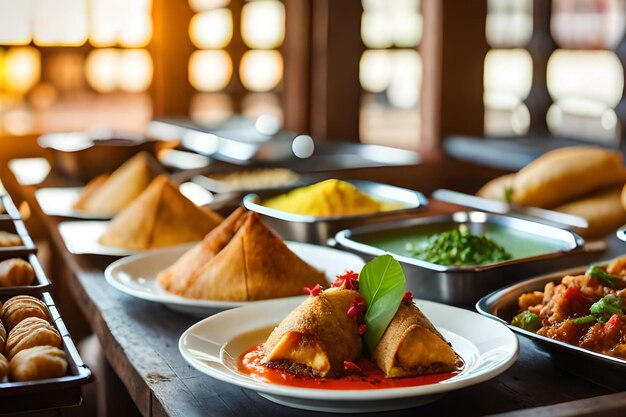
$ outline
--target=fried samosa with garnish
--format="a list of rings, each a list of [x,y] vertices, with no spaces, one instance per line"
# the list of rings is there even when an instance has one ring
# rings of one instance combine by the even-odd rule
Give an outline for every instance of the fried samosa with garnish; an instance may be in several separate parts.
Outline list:
[[[385,373],[388,378],[419,376],[421,375],[453,371],[458,369],[458,356],[442,336],[416,305],[402,301],[395,315],[372,353],[372,359]]]
[[[151,155],[145,152],[140,152],[128,160],[110,175],[104,174],[95,178],[86,185],[78,199],[73,205],[74,209],[100,215],[115,215],[134,201],[149,185],[158,175],[165,171]]]
[[[222,220],[221,216],[207,208],[199,207],[182,195],[176,186],[165,175],[156,178],[150,185],[135,201],[116,216],[111,222],[107,230],[99,240],[101,244],[112,247],[139,250],[153,249],[202,239],[206,234],[217,226]]]
[[[346,313],[354,303],[362,298],[357,291],[340,288],[331,288],[310,297],[288,315],[272,332],[264,345],[267,366],[283,369],[289,373],[306,376],[323,377],[336,377],[344,374],[344,361],[353,362],[362,353],[362,340],[359,334],[359,323]]]
[[[291,296],[303,294],[304,288],[319,285],[328,286],[324,273],[309,265],[292,252],[277,234],[266,226],[260,219],[256,213],[238,209],[199,243],[182,256],[177,262],[158,275],[158,281],[163,288],[175,294],[191,298],[213,300],[248,301]]]

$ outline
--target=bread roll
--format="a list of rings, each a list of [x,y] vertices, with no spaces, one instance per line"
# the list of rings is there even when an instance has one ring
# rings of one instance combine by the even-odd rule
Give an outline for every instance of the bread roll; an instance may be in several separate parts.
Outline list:
[[[12,359],[9,364],[10,379],[14,381],[28,381],[51,378],[57,378],[65,375],[67,367],[67,359],[64,351],[52,346],[35,346],[18,352]]]
[[[33,268],[28,262],[20,258],[12,258],[0,262],[0,287],[19,286],[24,286],[31,285],[34,279],[35,275]]]
[[[0,231],[0,247],[8,247],[21,246],[24,244],[19,236],[19,235],[5,231]]]
[[[20,321],[29,317],[38,317],[49,321],[49,312],[45,304],[40,300],[31,296],[23,295],[17,295],[5,302],[0,313],[0,317],[2,320],[7,331],[11,331]]]
[[[579,216],[585,218],[590,226],[586,229],[575,229],[575,231],[585,238],[591,238],[600,237],[614,231],[626,223],[626,211],[623,206],[620,198],[622,194],[622,186],[617,186],[590,194],[580,199],[560,206],[553,210]]]
[[[2,321],[0,321],[0,352],[4,352],[4,348],[7,336],[6,331],[2,323]],[[0,310],[1,312],[1,307]]]
[[[516,175],[515,173],[511,173],[493,179],[482,186],[475,195],[480,197],[492,200],[509,202],[510,197],[512,197],[512,191],[513,183]],[[507,192],[507,188],[511,191]],[[510,196],[506,195],[510,192]]]
[[[8,375],[9,371],[9,363],[5,357],[0,352],[0,383],[4,382],[4,381]]]
[[[514,190],[513,201],[520,204],[545,208],[553,208],[571,201],[578,197],[610,186],[624,183],[624,170],[622,166],[622,153],[596,147],[581,147],[562,148],[547,153],[532,162],[517,173],[513,185]]]
[[[58,331],[47,321],[37,317],[31,317],[23,320],[13,328],[7,337],[5,350],[6,356],[10,361],[19,351],[36,346],[53,346],[59,348],[62,346],[62,340]]]

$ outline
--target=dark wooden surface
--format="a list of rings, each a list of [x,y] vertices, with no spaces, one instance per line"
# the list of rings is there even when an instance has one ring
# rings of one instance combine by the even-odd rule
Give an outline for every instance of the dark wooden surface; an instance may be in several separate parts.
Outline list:
[[[117,291],[106,283],[102,271],[114,258],[91,256],[74,256],[65,250],[56,227],[61,219],[44,216],[34,198],[34,187],[20,187],[5,170],[2,180],[16,199],[23,198],[31,205],[32,220],[41,222],[60,258],[52,263],[68,269],[73,273],[50,277],[54,280],[61,278],[68,281],[63,283],[103,346],[107,359],[125,386],[140,412],[146,416],[196,416],[205,415],[228,416],[317,416],[321,414],[282,407],[262,398],[254,392],[221,382],[204,375],[187,365],[178,351],[178,340],[183,331],[198,320],[175,312],[158,304],[136,299]],[[475,386],[450,393],[434,403],[419,408],[379,414],[394,416],[425,415],[448,416],[475,416],[511,412],[516,415],[593,415],[586,410],[605,411],[608,416],[623,411],[626,393],[603,397],[616,391],[599,374],[596,383],[574,375],[566,371],[549,355],[524,338],[520,338],[521,354],[515,365],[499,377]],[[367,178],[411,187],[429,194],[433,189],[444,187],[473,192],[487,179],[501,173],[494,170],[480,169],[465,163],[446,161],[441,163],[427,163],[413,167],[354,170],[341,173],[344,178]],[[610,239],[611,253],[606,253],[607,258],[619,251],[621,241]],[[434,203],[429,210],[435,212],[449,210],[449,206]],[[557,404],[557,408],[531,410],[528,414],[519,411]],[[62,185],[58,180],[49,179],[47,184]],[[590,399],[582,404],[569,402],[581,399]],[[73,318],[65,317],[66,322]]]

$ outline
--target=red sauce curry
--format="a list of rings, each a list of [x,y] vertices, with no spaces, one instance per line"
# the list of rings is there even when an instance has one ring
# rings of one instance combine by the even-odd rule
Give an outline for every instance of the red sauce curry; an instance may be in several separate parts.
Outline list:
[[[261,344],[253,347],[244,352],[238,359],[238,369],[241,373],[263,381],[270,383],[302,388],[345,390],[379,389],[398,388],[429,385],[438,383],[451,378],[460,373],[463,367],[459,367],[458,371],[413,377],[401,378],[386,378],[383,372],[371,361],[364,357],[357,359],[354,363],[363,371],[356,374],[352,374],[337,378],[318,378],[297,376],[278,369],[271,368],[262,364],[264,358],[263,345]]]

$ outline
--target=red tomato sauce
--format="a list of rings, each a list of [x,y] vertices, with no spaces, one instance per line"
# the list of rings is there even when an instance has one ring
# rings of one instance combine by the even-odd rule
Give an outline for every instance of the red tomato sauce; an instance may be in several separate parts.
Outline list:
[[[303,388],[343,390],[380,389],[409,387],[435,384],[453,377],[461,372],[462,367],[453,372],[441,373],[415,377],[397,378],[386,378],[383,372],[372,361],[362,356],[354,362],[361,368],[362,373],[335,378],[321,378],[297,376],[278,369],[271,368],[261,364],[264,358],[263,345],[261,344],[249,349],[238,358],[238,370],[242,373],[265,382]]]

